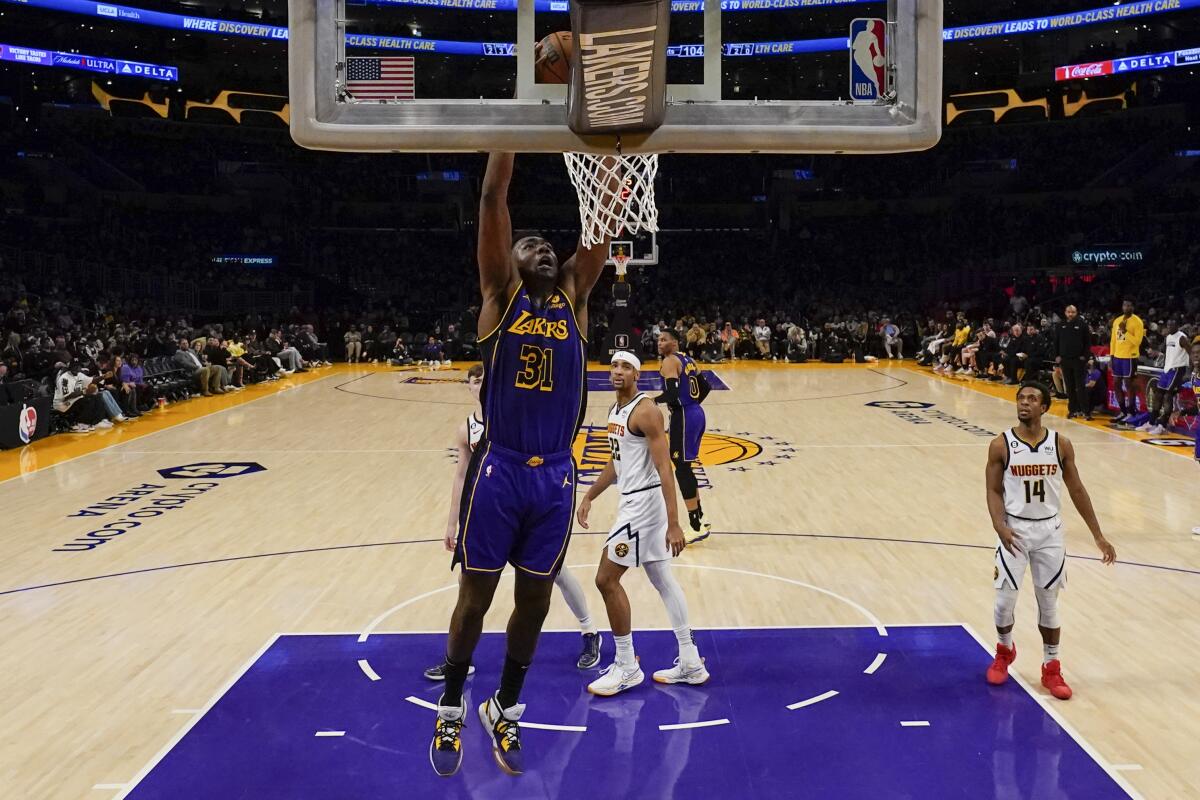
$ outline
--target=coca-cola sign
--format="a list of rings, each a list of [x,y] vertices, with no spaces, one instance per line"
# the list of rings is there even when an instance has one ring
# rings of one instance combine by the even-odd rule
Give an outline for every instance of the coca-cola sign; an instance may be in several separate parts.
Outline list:
[[[1056,81],[1064,81],[1109,75],[1113,74],[1113,62],[1110,60],[1098,62],[1056,67]]]

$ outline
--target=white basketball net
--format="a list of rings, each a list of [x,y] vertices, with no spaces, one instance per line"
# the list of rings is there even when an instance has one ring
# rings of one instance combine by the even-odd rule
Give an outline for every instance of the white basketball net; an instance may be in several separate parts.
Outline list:
[[[658,232],[658,210],[655,202],[654,181],[658,166],[658,154],[623,156],[602,156],[566,151],[564,157],[570,177],[578,195],[581,226],[581,240],[584,246],[590,248],[608,239],[641,231]]]

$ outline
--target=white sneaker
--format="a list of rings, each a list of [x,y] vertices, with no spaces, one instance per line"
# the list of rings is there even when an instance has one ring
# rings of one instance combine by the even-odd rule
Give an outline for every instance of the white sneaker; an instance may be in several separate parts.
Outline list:
[[[442,365],[445,366],[450,366],[452,362],[448,359],[446,359],[442,361]]]
[[[1192,530],[1193,535],[1200,537],[1200,526],[1198,526],[1194,528]]]
[[[92,426],[82,423],[77,423],[71,427],[70,431],[73,433],[89,433],[94,430]]]
[[[129,421],[129,420],[124,414],[120,414],[115,417],[115,422],[121,423]]]
[[[98,429],[108,429],[113,427],[113,423],[109,420],[105,419],[96,424],[94,427]]]
[[[1141,425],[1137,426],[1135,430],[1142,432],[1149,432],[1153,426],[1152,422],[1148,421]]]
[[[1148,429],[1148,433],[1154,436],[1159,436],[1164,434],[1167,430],[1160,424],[1156,424]]]
[[[589,684],[587,688],[590,693],[601,696],[612,696],[635,687],[643,682],[645,677],[640,667],[636,662],[631,670],[626,670],[615,662],[601,672],[600,677]]]
[[[672,668],[657,671],[652,675],[655,682],[665,684],[671,684],[686,683],[692,685],[700,685],[706,683],[710,676],[705,667],[703,658],[696,664],[684,664],[678,656]]]

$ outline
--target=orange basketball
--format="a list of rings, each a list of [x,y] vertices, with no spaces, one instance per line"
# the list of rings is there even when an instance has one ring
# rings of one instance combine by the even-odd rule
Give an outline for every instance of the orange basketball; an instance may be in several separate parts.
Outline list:
[[[566,84],[569,79],[570,61],[573,49],[573,34],[568,31],[559,31],[549,35],[539,42],[535,50],[535,80],[539,83],[551,83]]]

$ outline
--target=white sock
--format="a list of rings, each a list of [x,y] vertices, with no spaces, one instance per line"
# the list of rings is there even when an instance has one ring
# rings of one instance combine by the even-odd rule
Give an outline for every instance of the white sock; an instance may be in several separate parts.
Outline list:
[[[631,669],[636,663],[632,633],[621,636],[615,635],[613,636],[616,649],[616,663],[624,669]]]
[[[1011,629],[1008,633],[998,633],[998,639],[999,643],[1011,649],[1013,642]]]
[[[679,649],[680,663],[695,664],[700,662],[700,658],[697,647],[694,643],[690,627],[683,627],[674,629]]]
[[[1053,660],[1058,660],[1060,644],[1051,644],[1043,643],[1044,659],[1043,663],[1047,663]]]
[[[686,599],[680,586],[672,573],[670,560],[646,563],[644,568],[651,582],[663,601],[679,646],[680,663],[694,664],[699,662],[700,658],[693,639],[688,617],[688,611]]]
[[[561,569],[555,579],[555,583],[562,593],[565,601],[579,622],[582,633],[595,633],[599,631],[592,621],[585,594],[579,581],[565,569]]]

